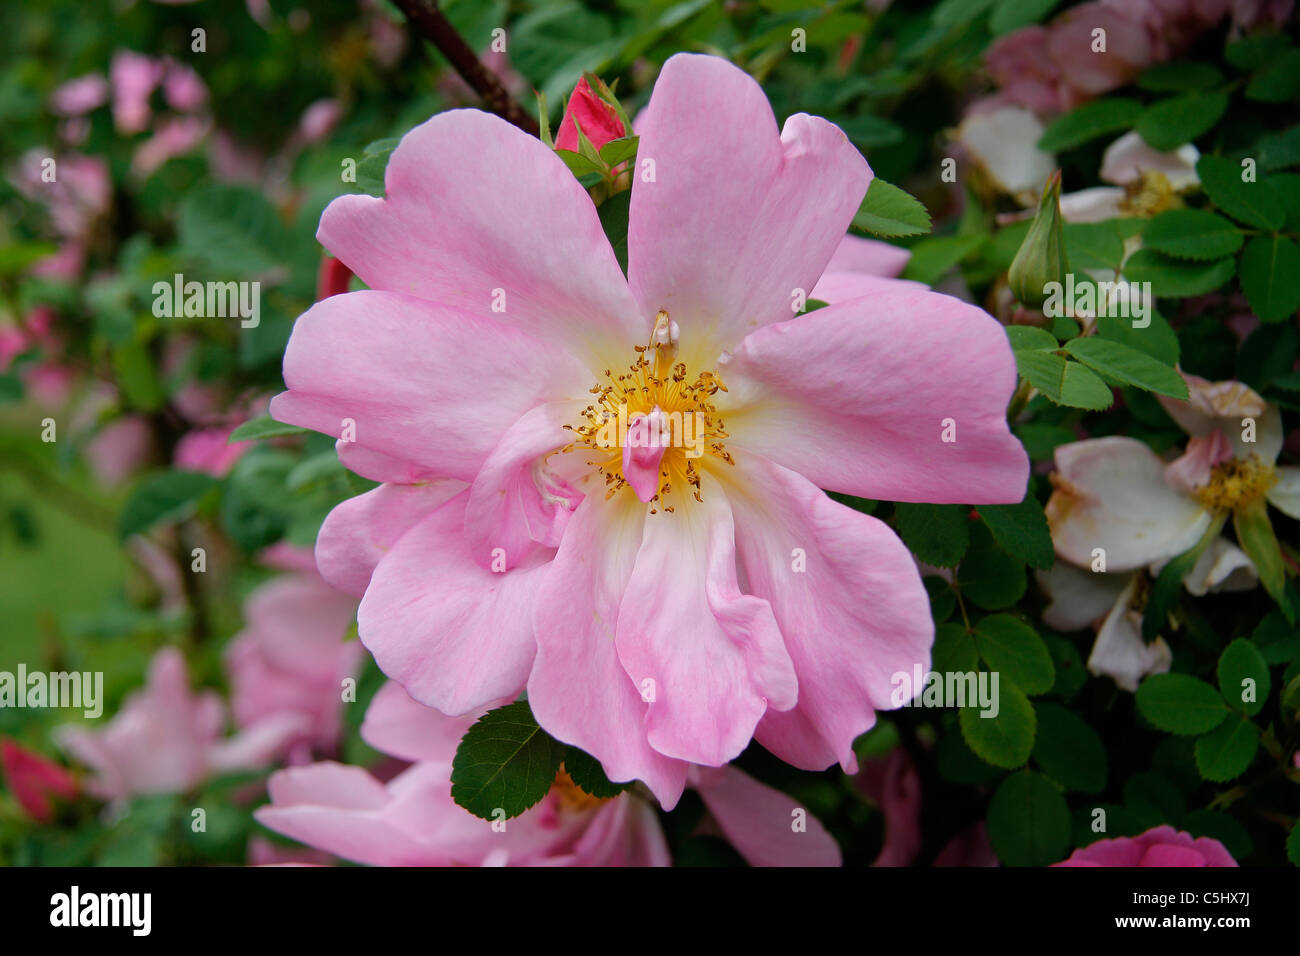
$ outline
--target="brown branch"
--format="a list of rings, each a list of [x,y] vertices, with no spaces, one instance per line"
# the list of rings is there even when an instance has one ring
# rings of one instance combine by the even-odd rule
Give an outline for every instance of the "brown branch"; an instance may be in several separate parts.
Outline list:
[[[437,48],[467,84],[482,97],[488,109],[534,137],[539,135],[538,123],[513,100],[496,75],[482,64],[474,52],[438,8],[437,0],[393,0],[415,30]]]

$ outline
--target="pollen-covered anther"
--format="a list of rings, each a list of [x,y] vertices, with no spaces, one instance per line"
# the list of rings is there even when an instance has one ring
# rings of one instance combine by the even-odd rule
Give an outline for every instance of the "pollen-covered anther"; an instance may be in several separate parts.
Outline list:
[[[597,453],[587,463],[603,474],[609,498],[628,485],[638,498],[652,505],[651,513],[673,513],[676,496],[688,489],[695,500],[701,501],[701,469],[707,458],[734,465],[723,441],[728,436],[712,398],[726,387],[714,371],[704,371],[692,378],[685,363],[677,361],[679,329],[663,310],[659,312],[648,345],[635,347],[636,359],[624,373],[605,369],[602,378],[589,391],[597,398],[583,410],[581,421],[568,427],[577,436],[573,446],[581,445]]]
[[[1233,458],[1214,465],[1209,482],[1193,491],[1193,496],[1209,511],[1240,511],[1264,496],[1277,481],[1276,471],[1272,466],[1261,462],[1257,456],[1252,455],[1248,458]]]

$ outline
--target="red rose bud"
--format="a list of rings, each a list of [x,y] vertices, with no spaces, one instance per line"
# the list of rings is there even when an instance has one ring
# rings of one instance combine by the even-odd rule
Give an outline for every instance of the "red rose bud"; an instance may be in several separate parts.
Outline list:
[[[20,805],[31,818],[41,823],[51,823],[54,818],[53,796],[66,801],[75,798],[78,792],[76,781],[64,768],[20,747],[10,739],[0,740],[0,761],[8,787]]]
[[[555,148],[575,152],[579,151],[578,127],[596,150],[611,141],[628,135],[621,118],[612,106],[594,92],[584,76],[576,86],[569,100],[555,143]]]
[[[341,260],[327,254],[323,256],[318,274],[316,301],[349,291],[349,286],[353,274]]]

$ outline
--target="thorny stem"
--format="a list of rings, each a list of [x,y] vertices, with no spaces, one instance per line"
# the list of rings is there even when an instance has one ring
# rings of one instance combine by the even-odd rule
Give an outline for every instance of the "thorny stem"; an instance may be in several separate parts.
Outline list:
[[[496,75],[482,64],[474,52],[438,8],[437,0],[393,0],[415,30],[437,48],[467,84],[481,96],[490,110],[532,136],[539,136],[540,131],[536,121],[513,100]]]

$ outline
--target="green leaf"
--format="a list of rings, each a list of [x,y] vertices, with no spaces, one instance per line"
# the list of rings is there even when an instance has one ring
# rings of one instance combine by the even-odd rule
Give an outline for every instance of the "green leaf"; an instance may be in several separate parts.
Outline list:
[[[363,192],[379,198],[385,196],[385,180],[386,168],[392,153],[400,142],[400,137],[391,137],[369,143],[364,148],[362,157],[356,164],[356,184]]]
[[[612,168],[635,157],[638,149],[639,136],[629,136],[612,140],[604,144],[599,151],[599,155],[602,161]]]
[[[225,279],[267,272],[283,264],[290,239],[275,210],[260,191],[247,186],[228,184],[212,184],[199,187],[187,193],[180,203],[177,215],[178,246],[181,254],[220,274],[212,278]]]
[[[1064,706],[1050,701],[1039,702],[1036,708],[1038,725],[1032,756],[1042,770],[1068,790],[1086,793],[1098,793],[1105,789],[1107,777],[1107,757],[1105,748],[1099,735],[1087,722]]]
[[[1276,58],[1264,64],[1252,77],[1245,91],[1245,98],[1264,102],[1279,103],[1294,99],[1300,95],[1300,50],[1293,48]]]
[[[1272,171],[1300,164],[1300,125],[1295,125],[1277,133],[1266,134],[1257,141],[1251,154],[1257,157],[1259,170]]]
[[[156,373],[153,358],[143,344],[133,340],[112,348],[111,358],[115,379],[132,407],[148,411],[157,410],[162,404],[165,398]]]
[[[1053,695],[1067,700],[1081,690],[1088,678],[1085,664],[1077,646],[1069,639],[1048,633],[1042,636],[1052,658],[1056,679],[1050,692]]]
[[[1113,395],[1109,386],[1096,375],[1080,363],[1067,361],[1063,356],[1043,351],[1016,351],[1015,356],[1019,373],[1045,396],[1057,404],[1096,410],[1108,409],[1113,402]]]
[[[953,267],[976,252],[987,240],[986,235],[973,234],[961,236],[941,236],[922,240],[912,247],[912,254],[902,274],[901,278],[914,280],[927,284],[933,284]]]
[[[1285,847],[1287,858],[1294,866],[1300,867],[1300,819],[1297,819],[1296,823],[1293,824],[1285,843]]]
[[[58,244],[40,241],[23,241],[0,246],[0,275],[12,275],[24,272],[32,265],[42,259],[52,255],[58,251]]]
[[[1101,269],[1117,272],[1124,258],[1124,240],[1117,229],[1115,219],[1096,223],[1065,223],[1063,231],[1064,243],[1071,266],[1075,271]],[[1076,281],[1082,280],[1082,276],[1076,275]]]
[[[975,672],[978,667],[978,654],[973,636],[961,622],[946,622],[936,627],[935,640],[932,650],[931,669],[939,674]]]
[[[157,524],[176,520],[190,511],[200,497],[217,484],[217,480],[207,474],[173,470],[154,475],[145,479],[130,494],[119,517],[118,536],[122,539],[147,530]]]
[[[1243,242],[1242,232],[1230,221],[1209,211],[1193,209],[1172,209],[1156,215],[1142,233],[1143,246],[1174,257],[1198,260],[1213,260],[1237,253]]]
[[[1223,74],[1218,68],[1209,63],[1198,61],[1183,61],[1179,62],[1159,64],[1144,71],[1138,79],[1137,84],[1140,88],[1154,92],[1179,92],[1195,90],[1205,90],[1222,82]]]
[[[916,557],[925,563],[939,567],[955,567],[961,560],[969,543],[969,509],[959,505],[941,505],[900,503],[894,508],[899,535]]]
[[[1057,787],[1045,775],[1026,770],[1010,775],[1004,779],[990,801],[987,819],[987,828],[990,841],[1000,860],[1007,866],[1044,866],[1062,860],[1069,852],[1071,828],[1069,808]]]
[[[1150,315],[1150,324],[1143,328],[1135,328],[1131,319],[1108,315],[1098,316],[1096,320],[1097,335],[1103,339],[1117,342],[1147,353],[1165,365],[1176,365],[1180,358],[1180,347],[1178,338],[1168,321],[1153,308]]]
[[[962,594],[984,610],[996,610],[1014,603],[1024,594],[1027,583],[1024,564],[996,545],[990,533],[983,525],[975,524],[970,529],[971,543],[958,569],[957,580]]]
[[[500,810],[507,819],[517,816],[543,799],[552,786],[567,749],[539,727],[526,701],[518,701],[488,712],[468,730],[458,746],[452,767],[452,797],[459,806],[484,819],[500,819]]]
[[[1143,111],[1143,106],[1136,100],[1115,97],[1091,101],[1059,117],[1049,124],[1037,143],[1038,149],[1050,153],[1068,150],[1105,134],[1128,129],[1134,126]]]
[[[885,237],[899,237],[925,234],[931,231],[930,216],[924,205],[905,191],[877,177],[873,179],[852,224],[854,228]]]
[[[955,595],[948,581],[937,575],[927,575],[923,577],[922,582],[926,589],[930,604],[932,616],[936,624],[946,621],[956,609],[956,602]],[[936,634],[936,643],[938,638]]]
[[[1137,119],[1136,128],[1147,144],[1160,151],[1171,151],[1194,140],[1212,128],[1227,110],[1228,94],[1222,90],[1207,92],[1191,92],[1163,100],[1147,108]]]
[[[625,190],[605,199],[597,209],[599,219],[622,270],[626,275],[628,252],[628,231],[631,191]]]
[[[995,766],[1012,769],[1022,766],[1030,756],[1035,738],[1036,722],[1034,708],[1026,696],[1014,685],[1000,684],[998,699],[998,711],[996,716],[981,716],[981,710],[974,706],[967,706],[959,710],[959,722],[963,738],[973,752],[986,762]]]
[[[1059,344],[1056,338],[1049,332],[1039,327],[1022,325],[1005,326],[1005,331],[1012,346],[1013,350],[1045,350],[1052,351],[1059,348]]]
[[[1240,259],[1239,277],[1243,292],[1256,315],[1264,322],[1279,322],[1292,316],[1300,306],[1300,249],[1294,241],[1277,235],[1256,235],[1247,245]]]
[[[1182,735],[1193,735],[1208,732],[1221,724],[1229,712],[1219,694],[1209,684],[1188,675],[1171,673],[1148,676],[1141,684],[1136,694],[1136,704],[1142,715],[1156,727],[1167,732]]]
[[[1041,22],[1060,0],[1000,0],[991,13],[989,27],[994,36],[999,36],[1025,26]]]
[[[1242,178],[1244,170],[1240,164],[1224,157],[1203,154],[1198,161],[1196,168],[1202,187],[1213,203],[1232,218],[1252,226],[1273,231],[1281,228],[1285,220],[1285,210],[1275,190],[1265,181],[1244,182]]]
[[[594,797],[604,799],[613,798],[628,788],[629,783],[613,783],[607,777],[601,764],[596,759],[580,749],[570,746],[564,753],[563,766],[573,783],[586,793]]]
[[[1255,645],[1249,640],[1238,638],[1230,643],[1219,658],[1217,673],[1221,694],[1230,706],[1252,716],[1262,710],[1272,688],[1268,663]],[[1248,695],[1254,698],[1251,702],[1244,699]]]
[[[581,180],[587,176],[603,176],[605,172],[604,168],[592,159],[577,152],[564,149],[556,149],[555,153],[565,164],[575,177]]]
[[[984,618],[975,624],[974,633],[975,647],[990,670],[998,672],[1027,695],[1041,694],[1050,690],[1055,680],[1054,666],[1049,651],[1035,630],[1024,622],[1008,614],[995,614]]]
[[[1032,460],[1039,461],[1052,459],[1056,447],[1078,440],[1077,436],[1072,430],[1059,426],[1034,423],[1022,423],[1014,426],[1013,431],[1021,441]]]
[[[1290,39],[1284,34],[1261,33],[1245,37],[1228,45],[1225,50],[1225,59],[1231,64],[1241,70],[1252,70],[1274,61],[1285,55],[1291,45]]]
[[[229,438],[228,443],[284,437],[308,433],[310,430],[276,421],[268,416],[263,416],[247,421],[235,428]]]
[[[991,530],[996,541],[1004,550],[1035,568],[1045,570],[1053,567],[1055,555],[1049,529],[1042,505],[1031,495],[1027,494],[1021,503],[1010,505],[983,505],[978,508],[978,513]]]
[[[1231,257],[1209,262],[1195,262],[1171,258],[1151,249],[1143,248],[1134,253],[1124,265],[1124,276],[1133,282],[1151,282],[1153,296],[1179,298],[1197,296],[1213,291],[1232,279],[1237,264]]]
[[[1264,499],[1259,499],[1253,503],[1234,512],[1233,522],[1239,545],[1255,565],[1261,582],[1289,621],[1293,619],[1293,611],[1285,592],[1285,570],[1280,548],[1267,512],[1267,506]]]
[[[1240,776],[1249,767],[1257,752],[1260,735],[1258,727],[1246,717],[1234,717],[1196,741],[1195,754],[1198,771],[1205,779],[1215,782],[1226,782]]]
[[[1188,399],[1188,390],[1183,377],[1173,368],[1159,362],[1147,354],[1117,342],[1096,337],[1074,339],[1064,344],[1063,348],[1092,369],[1120,382],[1177,399]]]

